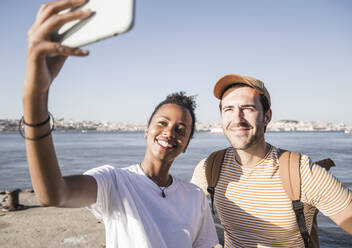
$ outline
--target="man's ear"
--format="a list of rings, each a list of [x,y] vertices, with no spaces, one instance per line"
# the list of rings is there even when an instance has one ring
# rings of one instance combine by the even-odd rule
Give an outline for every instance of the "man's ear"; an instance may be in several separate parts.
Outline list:
[[[265,116],[264,122],[265,126],[267,126],[271,120],[272,116],[272,110],[270,109],[266,112],[264,118]]]

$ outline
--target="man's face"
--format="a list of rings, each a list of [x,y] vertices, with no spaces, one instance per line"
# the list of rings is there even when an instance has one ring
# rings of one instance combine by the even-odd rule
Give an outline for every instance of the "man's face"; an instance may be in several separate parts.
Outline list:
[[[235,149],[245,150],[261,142],[265,143],[264,138],[264,127],[271,121],[271,109],[264,114],[262,105],[260,101],[260,96],[256,90],[250,87],[235,87],[227,90],[224,94],[221,101],[221,115],[223,132],[229,141]]]

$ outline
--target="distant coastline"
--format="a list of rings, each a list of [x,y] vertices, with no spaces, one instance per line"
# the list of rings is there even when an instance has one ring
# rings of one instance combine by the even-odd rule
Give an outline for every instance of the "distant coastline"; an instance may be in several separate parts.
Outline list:
[[[68,120],[62,118],[55,120],[55,130],[60,131],[73,131],[86,132],[90,131],[105,132],[136,131],[144,131],[146,127],[146,123],[128,123],[120,122],[98,121],[90,121]],[[267,128],[268,131],[336,131],[348,133],[352,133],[352,126],[346,125],[342,122],[337,124],[328,122],[314,121],[281,120],[277,121],[272,121]],[[0,132],[6,132],[17,131],[18,129],[19,120],[4,119],[0,119]],[[222,131],[220,123],[215,123],[217,124],[196,122],[196,131],[208,131],[214,133],[221,133]]]

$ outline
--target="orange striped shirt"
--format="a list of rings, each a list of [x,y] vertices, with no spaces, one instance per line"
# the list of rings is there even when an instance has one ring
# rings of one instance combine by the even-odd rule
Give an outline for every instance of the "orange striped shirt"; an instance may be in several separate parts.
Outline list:
[[[263,160],[258,163],[255,167],[249,168],[244,168],[235,160],[233,148],[228,148],[225,155],[220,176],[215,191],[215,205],[225,232],[225,247],[304,247],[303,241],[296,223],[296,218],[292,208],[291,201],[285,193],[280,177],[278,166],[278,152],[275,147],[271,147],[271,149]],[[341,183],[331,174],[321,167],[311,163],[310,158],[302,154],[300,167],[301,177],[301,201],[316,206],[324,215],[331,215],[341,212],[352,201],[352,195],[351,191],[343,187]]]

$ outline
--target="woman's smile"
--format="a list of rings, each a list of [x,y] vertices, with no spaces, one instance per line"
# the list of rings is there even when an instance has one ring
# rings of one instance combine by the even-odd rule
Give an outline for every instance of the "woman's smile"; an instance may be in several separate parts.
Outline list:
[[[173,149],[176,148],[176,142],[172,142],[167,138],[157,138],[155,139],[158,144],[161,148],[165,150],[169,149]]]

